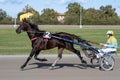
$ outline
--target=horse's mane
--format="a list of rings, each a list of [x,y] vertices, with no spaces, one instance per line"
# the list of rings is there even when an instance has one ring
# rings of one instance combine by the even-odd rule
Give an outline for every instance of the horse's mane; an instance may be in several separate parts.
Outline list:
[[[33,29],[39,32],[46,32],[44,30],[40,30],[38,27],[38,25],[30,23],[31,22],[28,22],[32,29]]]
[[[30,23],[29,24],[31,28],[36,30],[39,31],[40,31],[38,28],[38,26],[34,24]]]

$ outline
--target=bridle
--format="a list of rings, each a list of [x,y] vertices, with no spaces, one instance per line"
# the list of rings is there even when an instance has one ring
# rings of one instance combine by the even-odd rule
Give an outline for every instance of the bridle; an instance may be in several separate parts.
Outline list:
[[[43,32],[39,32],[31,31],[28,30],[24,32],[31,33],[35,33],[33,34],[38,33],[39,34]],[[30,39],[32,41],[34,41],[38,39],[38,37],[35,37]]]
[[[21,31],[24,32],[22,31],[29,33],[35,33],[33,34],[38,33],[39,34],[43,32],[30,31],[29,29]],[[27,23],[23,22],[22,25],[23,26],[29,27],[30,25]],[[34,41],[38,39],[38,37],[35,37],[30,39],[32,41]]]

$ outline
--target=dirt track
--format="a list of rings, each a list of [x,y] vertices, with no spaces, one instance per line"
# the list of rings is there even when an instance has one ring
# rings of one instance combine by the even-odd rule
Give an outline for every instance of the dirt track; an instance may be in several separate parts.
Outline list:
[[[115,66],[113,71],[101,71],[97,68],[92,68],[88,66],[86,67],[88,68],[83,68],[83,66],[74,66],[77,64],[82,65],[79,60],[77,56],[75,55],[69,56],[63,55],[63,57],[61,61],[59,61],[54,70],[49,70],[49,68],[52,63],[55,59],[57,55],[51,57],[51,55],[47,56],[46,55],[42,55],[41,57],[45,57],[49,60],[46,62],[39,62],[32,59],[27,66],[23,72],[22,70],[21,72],[20,67],[25,61],[27,56],[0,56],[0,80],[120,80],[120,60],[120,56],[115,56],[115,60],[116,60]],[[87,59],[86,59],[87,61],[89,60]]]

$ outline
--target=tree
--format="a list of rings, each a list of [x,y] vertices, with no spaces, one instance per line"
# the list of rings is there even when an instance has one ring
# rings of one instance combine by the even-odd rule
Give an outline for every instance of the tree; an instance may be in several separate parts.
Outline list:
[[[68,11],[66,11],[65,16],[65,24],[79,24],[80,23],[79,19],[80,21],[80,7],[83,8],[78,4],[80,3],[75,2],[73,3],[68,4],[68,8],[67,6]]]
[[[0,9],[0,24],[9,24],[14,23],[12,21],[12,17],[8,16],[6,12],[7,11],[5,11],[2,9]]]
[[[1,24],[13,24],[13,20],[12,17],[8,16],[4,18],[0,21]]]
[[[108,6],[101,6],[100,8],[101,14],[103,18],[102,20],[107,23],[104,24],[116,24],[117,23],[118,25],[118,21],[116,21],[120,19],[119,18],[116,12],[114,11],[117,9],[111,7],[113,6],[110,5],[106,5]]]
[[[84,9],[83,18],[83,24],[89,24],[87,25],[92,24],[96,24],[94,25],[98,24],[101,25],[114,24],[119,24],[120,23],[119,20],[119,16],[118,18],[116,11],[115,13],[115,8],[111,8],[113,7],[110,5],[106,5],[108,6],[101,6],[100,9],[97,10],[93,8],[89,8],[85,10]]]
[[[41,17],[40,15],[41,21],[44,25],[45,24],[57,24],[58,22],[57,17],[58,13],[52,9],[46,8],[47,9],[43,9],[42,12]]]
[[[101,6],[100,9],[101,13],[102,11],[103,16],[106,20],[110,18],[111,17],[117,16],[117,13],[114,11],[117,9],[111,7],[113,6],[110,5],[106,5],[108,6],[103,7],[105,6]]]
[[[33,16],[28,19],[28,20],[32,22],[32,23],[39,24],[39,21],[40,17],[39,12],[38,12],[30,6],[28,5],[26,5],[24,9],[23,7],[23,11],[19,13],[18,14],[18,20],[20,17],[20,15],[25,13],[29,12],[33,13]]]
[[[0,9],[0,21],[4,19],[6,16],[7,18],[7,14],[4,10]]]
[[[83,16],[83,20],[84,24],[99,24],[99,22],[101,19],[102,18],[101,15],[100,11],[93,8],[88,8],[90,9],[85,10]]]

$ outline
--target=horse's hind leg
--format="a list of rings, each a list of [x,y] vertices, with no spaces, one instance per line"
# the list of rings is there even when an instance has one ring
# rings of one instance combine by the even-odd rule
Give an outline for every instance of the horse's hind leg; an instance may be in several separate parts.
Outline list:
[[[58,56],[51,66],[50,68],[51,70],[54,69],[54,68],[56,64],[62,57],[62,55],[64,48],[58,48]]]
[[[71,47],[67,48],[69,50],[73,52],[78,56],[81,61],[81,62],[86,64],[87,63],[83,58],[80,53],[80,51],[75,49],[72,44]]]
[[[73,52],[78,56],[81,61],[81,62],[86,64],[87,63],[83,58],[80,53],[81,52],[75,49],[74,50]]]

